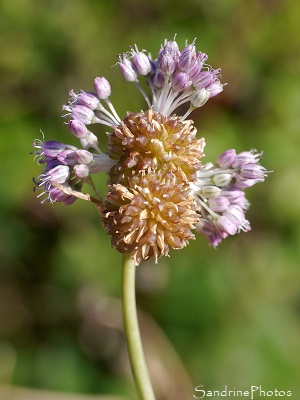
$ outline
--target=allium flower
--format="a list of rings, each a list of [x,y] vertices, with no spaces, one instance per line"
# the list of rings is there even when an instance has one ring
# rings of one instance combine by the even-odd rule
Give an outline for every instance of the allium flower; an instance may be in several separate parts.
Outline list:
[[[54,141],[35,141],[33,145],[39,164],[45,164],[45,169],[35,182],[47,201],[53,202],[60,201],[67,205],[73,203],[86,182],[94,188],[92,175],[101,172],[108,173],[108,190],[103,201],[98,198],[104,227],[111,238],[112,244],[120,253],[130,253],[137,266],[143,259],[153,258],[156,263],[161,255],[168,255],[170,249],[180,249],[187,245],[189,240],[194,238],[194,230],[204,235],[212,246],[216,246],[226,237],[251,228],[244,215],[249,206],[243,190],[265,180],[267,172],[259,163],[262,154],[253,150],[237,153],[232,149],[226,151],[218,157],[216,164],[201,164],[205,140],[196,138],[196,129],[187,117],[194,109],[202,106],[211,98],[222,92],[224,85],[219,81],[220,69],[212,69],[206,62],[208,58],[206,54],[196,50],[195,40],[180,51],[176,40],[164,42],[155,59],[136,47],[119,57],[119,66],[125,80],[134,83],[143,95],[147,105],[146,111],[130,112],[121,119],[110,101],[111,89],[109,82],[103,77],[96,77],[94,83],[94,92],[70,92],[70,100],[63,108],[67,113],[69,130],[81,143],[82,149]],[[96,123],[110,128],[108,134],[108,148],[106,152],[100,151],[97,136],[89,130]],[[175,114],[176,108],[187,103],[186,115],[180,116]],[[145,80],[149,88],[150,98],[140,84],[140,79]]]

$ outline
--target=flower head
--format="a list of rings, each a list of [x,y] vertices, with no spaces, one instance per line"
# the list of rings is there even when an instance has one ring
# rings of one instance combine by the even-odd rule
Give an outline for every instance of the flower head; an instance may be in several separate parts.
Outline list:
[[[44,142],[37,140],[33,144],[38,163],[45,165],[45,169],[35,182],[37,188],[42,189],[46,200],[52,202],[60,201],[69,206],[78,196],[85,182],[94,187],[92,175],[103,171],[108,174],[108,189],[103,202],[99,199],[104,228],[111,237],[112,244],[120,253],[130,253],[137,265],[144,259],[154,258],[155,263],[161,255],[168,255],[170,248],[179,249],[185,247],[190,239],[194,239],[194,230],[204,235],[212,246],[216,246],[226,237],[251,228],[244,215],[249,206],[243,190],[263,181],[268,172],[259,163],[262,154],[252,151],[237,153],[232,149],[226,151],[218,157],[216,164],[208,163],[203,166],[201,161],[205,144],[204,138],[197,139],[193,121],[186,118],[194,109],[203,106],[208,100],[221,92],[224,86],[220,81],[220,69],[212,69],[206,62],[208,58],[206,54],[196,50],[195,40],[180,51],[176,39],[164,42],[155,59],[144,50],[140,51],[137,46],[131,47],[129,52],[119,55],[119,66],[125,80],[134,83],[146,101],[147,110],[138,112],[128,111],[124,118],[119,117],[110,99],[112,93],[110,84],[103,76],[94,79],[94,92],[70,92],[70,100],[63,108],[67,113],[69,131],[80,141],[81,148],[54,141]],[[90,129],[95,123],[109,128],[108,137],[108,147],[106,153],[100,150],[97,137]],[[174,111],[187,102],[187,112],[182,116],[176,115]],[[150,92],[150,98],[139,83],[141,79],[147,82]]]
[[[170,248],[179,249],[185,247],[190,239],[194,239],[194,235],[191,230],[195,228],[195,224],[200,219],[197,213],[198,209],[193,192],[189,186],[183,181],[178,180],[174,173],[157,171],[150,169],[138,175],[134,175],[129,178],[127,184],[113,184],[109,188],[104,205],[103,220],[105,228],[112,238],[112,244],[122,253],[130,252],[136,264],[140,263],[142,259],[153,257],[156,263],[160,255],[167,255]]]

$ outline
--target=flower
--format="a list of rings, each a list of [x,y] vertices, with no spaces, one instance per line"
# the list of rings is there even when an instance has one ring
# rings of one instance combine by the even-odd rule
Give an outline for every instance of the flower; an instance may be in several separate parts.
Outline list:
[[[94,92],[70,92],[70,100],[63,108],[67,113],[69,131],[80,141],[82,149],[54,141],[35,141],[33,145],[38,162],[45,165],[45,169],[35,182],[37,188],[44,190],[39,196],[46,195],[43,201],[60,202],[69,205],[78,198],[85,182],[95,189],[91,175],[101,172],[108,173],[108,188],[104,201],[98,198],[104,228],[111,237],[112,244],[120,253],[130,253],[137,266],[144,259],[153,258],[156,263],[160,256],[168,255],[170,248],[179,249],[185,247],[191,239],[195,239],[194,231],[204,235],[214,248],[227,236],[250,230],[250,222],[244,217],[249,205],[244,190],[265,179],[268,171],[259,164],[262,154],[252,150],[238,153],[232,148],[219,156],[215,164],[209,162],[203,166],[201,161],[205,144],[204,138],[196,139],[197,131],[188,117],[195,108],[201,107],[211,98],[222,92],[224,85],[220,81],[220,69],[212,69],[206,62],[208,58],[206,54],[196,50],[195,40],[180,51],[175,37],[173,41],[165,41],[155,58],[135,46],[119,57],[118,65],[125,80],[134,83],[146,101],[147,111],[128,112],[123,118],[119,117],[110,99],[112,91],[109,82],[103,77],[96,77],[94,81]],[[108,148],[104,153],[100,150],[97,137],[90,129],[96,123],[109,128],[108,137]],[[175,115],[175,110],[187,102],[187,112],[182,116]],[[149,85],[150,98],[140,84],[141,78]]]
[[[191,230],[199,218],[197,214],[198,209],[192,189],[183,181],[178,179],[174,173],[158,171],[149,168],[148,172],[143,170],[141,174],[129,177],[127,185],[119,184],[111,185],[107,194],[103,214],[103,220],[105,228],[112,238],[112,244],[122,253],[130,252],[136,264],[140,263],[142,259],[153,257],[156,263],[160,255],[167,255],[170,248],[179,249],[185,247],[190,239],[194,239],[194,235]]]

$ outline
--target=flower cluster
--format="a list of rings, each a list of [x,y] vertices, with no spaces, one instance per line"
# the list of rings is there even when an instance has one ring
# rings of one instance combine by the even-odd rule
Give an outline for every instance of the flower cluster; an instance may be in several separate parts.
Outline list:
[[[242,152],[237,155],[235,149],[230,149],[219,156],[215,165],[211,163],[204,165],[202,169],[197,172],[197,178],[195,182],[191,184],[197,197],[197,201],[201,208],[201,217],[196,226],[196,230],[206,236],[210,244],[215,247],[225,238],[229,235],[233,235],[237,233],[241,230],[246,231],[250,230],[250,223],[245,217],[245,212],[249,207],[250,203],[246,199],[243,189],[253,186],[256,183],[264,181],[267,171],[259,163],[262,153],[256,153],[256,150]]]
[[[167,117],[177,108],[182,104],[189,103],[189,108],[186,114],[182,118],[183,121],[190,113],[194,109],[203,106],[209,98],[217,95],[223,90],[223,86],[218,78],[220,74],[220,69],[213,70],[212,68],[205,64],[208,58],[206,54],[196,50],[194,42],[187,44],[180,53],[177,41],[166,41],[159,52],[157,59],[152,60],[151,56],[139,51],[137,47],[124,55],[119,57],[120,62],[119,64],[125,80],[136,83],[137,87],[141,90],[139,83],[138,76],[145,77],[148,84],[151,90],[152,98],[151,102],[145,94],[145,99],[147,103],[148,107],[152,107],[154,111],[160,112]]]
[[[107,170],[115,163],[108,156],[100,151],[96,153],[83,149],[79,149],[74,146],[68,145],[55,141],[47,141],[43,142],[39,140],[35,140],[33,144],[34,152],[38,159],[38,164],[45,164],[45,168],[43,172],[35,183],[38,188],[42,187],[44,190],[38,197],[48,194],[43,201],[47,200],[51,202],[62,202],[66,205],[70,205],[76,200],[75,196],[64,192],[55,185],[59,184],[70,190],[81,190],[84,181],[88,182],[92,174]]]
[[[250,230],[250,224],[245,218],[245,212],[249,206],[243,190],[264,179],[267,172],[259,163],[262,154],[251,151],[236,154],[235,150],[228,150],[218,158],[216,164],[201,165],[205,143],[204,138],[197,139],[192,120],[187,120],[188,115],[196,108],[205,104],[208,99],[220,93],[224,85],[219,81],[220,69],[213,69],[206,64],[207,54],[195,50],[195,40],[180,51],[175,39],[164,43],[155,59],[134,47],[129,52],[119,56],[119,67],[126,81],[134,83],[145,99],[148,109],[139,113],[129,112],[121,120],[110,100],[111,90],[109,82],[103,77],[97,77],[94,81],[94,92],[70,92],[70,100],[63,108],[67,113],[69,130],[80,141],[81,149],[55,141],[35,141],[33,145],[40,164],[45,164],[45,169],[35,182],[47,201],[53,202],[60,201],[69,206],[78,197],[84,183],[88,183],[95,190],[92,175],[101,172],[108,173],[108,190],[100,208],[104,227],[111,238],[113,246],[121,253],[130,253],[137,265],[144,259],[154,258],[155,263],[161,255],[168,255],[170,248],[179,249],[187,245],[189,240],[194,238],[193,229],[204,235],[212,246],[217,246],[221,240],[242,230]],[[108,134],[108,147],[106,153],[100,150],[97,137],[89,128],[95,123],[111,128]],[[174,113],[177,108],[187,102],[187,111],[182,117]],[[150,99],[140,84],[141,79],[147,83],[151,94]]]

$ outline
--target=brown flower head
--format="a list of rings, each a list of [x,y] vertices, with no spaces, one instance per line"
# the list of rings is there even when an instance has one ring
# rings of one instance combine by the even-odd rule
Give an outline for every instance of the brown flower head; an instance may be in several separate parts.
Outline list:
[[[182,122],[178,116],[174,115],[168,117],[159,112],[153,112],[151,107],[147,112],[133,113],[128,113],[120,125],[114,128],[114,132],[109,137],[109,156],[114,159],[118,160],[117,164],[111,169],[110,173],[111,183],[119,183],[126,182],[128,177],[145,170],[149,168],[153,170],[165,172],[173,172],[179,179],[187,182],[195,180],[195,172],[201,168],[201,164],[200,159],[203,155],[203,150],[205,143],[204,139],[196,139],[196,130],[192,125],[193,121],[189,120]]]
[[[160,255],[167,255],[170,248],[179,249],[185,247],[190,239],[195,239],[192,230],[198,220],[197,207],[193,192],[185,182],[179,182],[175,174],[171,172],[164,173],[148,169],[128,179],[127,186],[118,183],[110,186],[106,198],[102,215],[105,229],[112,236],[112,243],[120,253],[130,253],[136,264],[140,263],[142,259],[153,257],[156,263]]]

